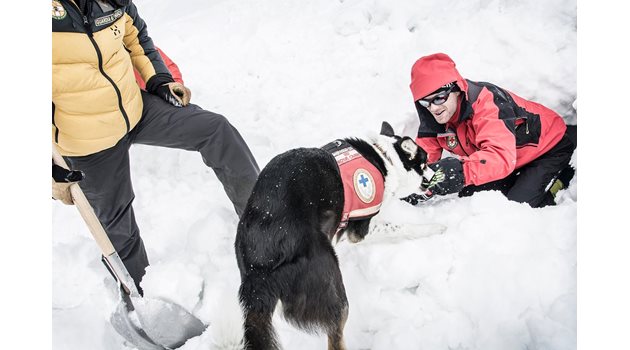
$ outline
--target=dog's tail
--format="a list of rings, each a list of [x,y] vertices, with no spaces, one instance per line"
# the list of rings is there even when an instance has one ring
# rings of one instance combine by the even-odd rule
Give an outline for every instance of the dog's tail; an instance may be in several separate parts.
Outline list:
[[[264,277],[260,276],[246,276],[239,290],[240,301],[244,316],[244,336],[245,350],[275,350],[280,349],[276,334],[272,323],[272,319],[275,308],[278,301],[277,297],[273,296],[272,291],[266,289],[270,286],[266,282]]]

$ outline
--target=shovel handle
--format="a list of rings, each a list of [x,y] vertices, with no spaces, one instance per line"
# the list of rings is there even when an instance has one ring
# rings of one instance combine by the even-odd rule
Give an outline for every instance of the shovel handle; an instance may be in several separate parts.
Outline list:
[[[116,252],[113,246],[96,215],[93,209],[89,203],[83,192],[77,183],[73,183],[69,188],[72,196],[73,201],[87,225],[92,235],[106,258]],[[59,152],[54,142],[52,145],[52,152],[53,160],[56,164],[65,168],[69,169],[65,161]]]

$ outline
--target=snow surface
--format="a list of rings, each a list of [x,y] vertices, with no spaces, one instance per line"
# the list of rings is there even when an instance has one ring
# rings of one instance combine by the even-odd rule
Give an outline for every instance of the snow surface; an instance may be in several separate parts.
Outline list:
[[[192,102],[226,116],[239,129],[262,167],[276,154],[298,146],[318,147],[338,137],[359,136],[379,130],[382,119],[390,122],[398,132],[413,135],[417,119],[408,87],[411,65],[421,56],[436,52],[449,53],[465,78],[492,82],[553,108],[571,123],[576,123],[576,1],[561,0],[432,2],[371,0],[319,1],[226,1],[188,0],[185,5],[165,0],[135,0],[152,38],[179,66],[193,95]],[[375,220],[375,231],[358,245],[343,241],[336,246],[351,308],[345,332],[348,349],[576,349],[576,267],[577,175],[568,190],[561,192],[559,206],[537,209],[508,201],[496,192],[481,193],[469,198],[444,198],[416,208],[400,201],[391,201]],[[241,319],[236,299],[239,277],[233,247],[237,218],[213,171],[205,167],[197,153],[135,145],[131,150],[132,174],[136,194],[135,211],[151,264],[142,283],[147,297],[160,296],[180,304],[210,325],[205,333],[191,340],[180,349],[232,349],[241,336]],[[97,248],[75,208],[53,203],[52,333],[53,349],[129,349],[107,321],[117,302]],[[284,349],[324,349],[327,338],[303,333],[277,317],[274,321]],[[386,222],[399,225],[398,231],[385,227]]]

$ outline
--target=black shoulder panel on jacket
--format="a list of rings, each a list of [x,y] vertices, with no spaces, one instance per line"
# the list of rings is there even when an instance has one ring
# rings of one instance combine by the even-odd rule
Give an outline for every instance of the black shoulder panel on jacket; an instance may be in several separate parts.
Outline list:
[[[509,130],[514,134],[515,126],[515,115],[514,108],[515,104],[511,97],[507,92],[495,85],[487,82],[476,82],[468,81],[469,85],[469,93],[471,89],[477,90],[477,98],[483,88],[486,88],[493,96],[493,101],[499,111],[499,119],[503,120]],[[474,101],[471,101],[471,106],[472,104]]]
[[[493,101],[499,111],[499,118],[504,122],[506,126],[516,137],[516,146],[522,146],[528,144],[538,144],[540,136],[540,131],[541,127],[539,115],[529,112],[517,104],[509,93],[503,89],[493,84],[485,82],[469,82],[469,86],[472,85],[484,87],[493,95]]]

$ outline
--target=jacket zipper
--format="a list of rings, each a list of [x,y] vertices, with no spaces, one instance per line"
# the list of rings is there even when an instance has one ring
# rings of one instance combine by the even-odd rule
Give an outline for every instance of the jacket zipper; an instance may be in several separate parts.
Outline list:
[[[59,129],[55,123],[55,105],[53,101],[52,106],[52,125],[55,126],[55,143],[59,144],[58,143],[59,135]]]
[[[459,146],[466,155],[467,156],[469,157],[470,155],[465,149],[463,144],[461,143],[459,138],[458,136],[457,129],[454,130],[455,137]],[[466,139],[466,145],[468,145],[468,139]]]
[[[529,134],[529,130],[528,126],[529,124],[527,119],[525,119],[526,131],[527,136]]]
[[[72,2],[72,4],[82,17],[84,27],[89,38],[94,47],[97,54],[98,60],[98,64],[99,70],[104,77],[108,80],[113,87],[117,95],[119,108],[123,116],[126,126],[126,133],[130,132],[130,124],[128,116],[124,108],[122,101],[122,97],[121,93],[119,89],[115,83],[105,72],[103,68],[103,60],[101,52],[99,47],[97,43],[93,37],[93,33],[88,19],[87,15],[83,14],[76,4]]]

